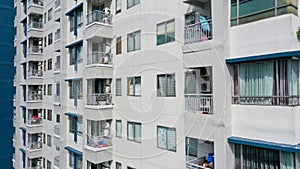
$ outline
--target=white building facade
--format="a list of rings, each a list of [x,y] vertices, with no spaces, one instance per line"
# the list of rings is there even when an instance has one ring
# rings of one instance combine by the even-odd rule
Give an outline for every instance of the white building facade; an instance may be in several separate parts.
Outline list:
[[[133,0],[15,0],[16,15],[15,24],[17,31],[15,42],[17,53],[14,63],[16,67],[15,137],[14,141],[15,153],[13,161],[14,168],[96,169],[109,168],[146,169],[169,168],[205,169],[220,168],[270,168],[295,169],[300,167],[298,122],[299,90],[299,43],[296,33],[299,25],[298,10],[298,2],[283,0],[252,1],[232,0],[228,3],[210,0],[167,0],[163,1]]]

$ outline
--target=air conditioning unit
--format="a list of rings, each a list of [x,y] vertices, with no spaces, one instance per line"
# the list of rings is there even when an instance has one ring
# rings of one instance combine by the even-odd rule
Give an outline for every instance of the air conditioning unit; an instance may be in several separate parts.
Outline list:
[[[207,93],[211,92],[211,82],[210,81],[206,81],[204,83],[203,81],[200,85],[202,94],[203,93]]]
[[[203,67],[201,68],[200,69],[200,76],[203,77],[209,76],[210,78],[211,74],[211,68],[209,67]]]

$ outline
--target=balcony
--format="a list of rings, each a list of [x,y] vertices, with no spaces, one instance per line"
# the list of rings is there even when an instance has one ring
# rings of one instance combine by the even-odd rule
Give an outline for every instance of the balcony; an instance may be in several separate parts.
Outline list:
[[[93,94],[87,94],[87,105],[97,106],[112,105],[112,94],[110,93],[93,93],[95,94],[91,93]]]
[[[42,90],[42,86],[40,85],[32,85],[28,86],[28,101],[39,101],[43,100]]]
[[[34,5],[38,6],[43,7],[43,1],[41,0],[28,0],[28,6],[33,5]]]
[[[112,54],[98,51],[94,51],[96,52],[92,52],[88,54],[87,55],[87,65],[96,64],[104,64],[111,65],[112,63]]]
[[[30,117],[32,118],[27,119],[27,124],[31,126],[36,126],[44,124],[43,123],[42,124],[43,120],[41,117],[35,116]]]
[[[185,110],[188,112],[192,112],[194,113],[199,112],[205,114],[212,114],[213,112],[213,101],[212,94],[185,94]]]
[[[43,52],[43,50],[41,46],[32,46],[30,47],[29,47],[28,51],[29,53],[38,54],[42,54]]]
[[[212,26],[212,20],[207,20],[205,21],[204,21],[189,25],[185,26],[184,30],[184,34],[185,44],[189,44],[191,43],[207,41],[212,39],[212,30],[211,32]]]
[[[95,149],[100,149],[112,146],[112,136],[103,136],[105,135],[97,136],[87,135],[87,146],[88,146]]]
[[[112,15],[108,12],[103,12],[98,10],[94,10],[93,12],[87,15],[87,25],[91,24],[95,22],[98,22],[106,24],[111,24]]]
[[[43,71],[41,70],[31,69],[33,70],[29,70],[28,73],[27,77],[30,78],[43,77]]]
[[[27,148],[31,151],[39,150],[42,149],[42,144],[44,144],[40,141],[41,142],[30,142],[28,143],[28,147]]]
[[[213,169],[214,167],[214,143],[210,141],[206,141],[193,138],[186,138],[186,155],[186,169]]]
[[[27,8],[29,14],[33,13],[36,14],[43,14],[43,9],[44,3],[43,5],[43,0],[28,0],[28,4],[27,6],[28,10]]]
[[[28,29],[41,29],[39,30],[43,29],[43,23],[41,22],[32,21],[28,26]]]
[[[31,158],[33,159],[28,158],[28,169],[42,169],[42,158],[40,157],[38,158]]]

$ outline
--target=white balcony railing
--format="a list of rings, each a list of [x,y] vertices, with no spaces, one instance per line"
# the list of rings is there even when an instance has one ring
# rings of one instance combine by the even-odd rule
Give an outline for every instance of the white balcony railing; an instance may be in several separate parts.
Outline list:
[[[43,0],[28,0],[28,5],[34,5],[43,6]]]
[[[111,105],[112,103],[112,95],[109,93],[98,93],[96,94],[87,94],[87,105]]]
[[[43,71],[41,70],[35,70],[33,69],[28,71],[28,76],[26,77],[42,77],[43,75]]]
[[[60,126],[61,125],[57,124],[55,125],[54,126],[54,134],[58,136],[60,136]]]
[[[193,24],[185,26],[185,43],[187,44],[196,42],[200,42],[210,40],[212,39],[212,20],[208,20],[204,22],[200,22]]]
[[[59,156],[56,156],[54,159],[54,164],[53,165],[58,168],[59,168]]]
[[[43,100],[43,95],[41,94],[28,94],[28,101],[36,101]]]
[[[29,143],[28,144],[28,149],[33,150],[41,149],[42,147],[42,142],[31,142]]]
[[[300,96],[294,95],[296,96],[233,96],[232,99],[232,104],[251,105],[263,105],[280,106],[298,106],[300,105],[300,101],[299,100]]]
[[[88,65],[93,64],[112,64],[112,55],[110,53],[100,52],[93,52],[88,54],[87,55],[87,63]]]
[[[43,23],[41,22],[37,22],[33,21],[28,25],[28,29],[32,29],[30,28],[37,29],[42,29],[43,27]]]
[[[204,163],[205,161],[205,157],[200,157],[202,158],[196,158],[187,162],[186,163],[186,169],[212,169],[214,168],[213,164]]]
[[[87,25],[88,25],[94,22],[99,22],[109,24],[111,24],[112,15],[110,14],[106,14],[103,12],[98,10],[94,10],[93,12],[87,15]]]
[[[93,148],[102,148],[112,146],[112,141],[111,136],[97,136],[87,135],[87,146],[89,146]]]
[[[37,117],[31,117],[33,118],[29,118],[27,121],[27,124],[30,125],[41,125],[43,121],[43,119],[39,117],[35,118]]]
[[[42,53],[43,51],[42,46],[31,46],[30,48],[29,46],[28,52],[31,53]]]
[[[201,112],[204,114],[212,114],[213,112],[213,101],[212,94],[185,94],[185,110],[189,112]]]

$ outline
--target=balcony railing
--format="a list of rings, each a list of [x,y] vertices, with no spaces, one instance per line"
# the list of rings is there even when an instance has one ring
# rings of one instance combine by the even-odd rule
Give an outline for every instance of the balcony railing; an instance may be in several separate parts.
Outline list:
[[[196,158],[187,162],[186,163],[186,169],[212,169],[214,168],[213,164],[205,163],[204,160],[205,162],[205,157],[200,157],[202,158]]]
[[[29,47],[29,51],[28,49],[29,53],[42,53],[43,51],[42,46],[33,46]]]
[[[41,149],[42,147],[42,142],[30,142],[32,143],[28,143],[28,149],[33,150]]]
[[[34,117],[33,115],[33,117],[27,120],[27,124],[30,125],[41,125],[43,121],[42,118],[38,117]]]
[[[112,15],[110,14],[106,14],[103,12],[98,10],[94,10],[93,12],[87,15],[87,25],[88,25],[94,22],[99,22],[109,24],[111,24]]]
[[[29,70],[28,73],[28,77],[42,77],[43,75],[43,71],[41,70]]]
[[[35,29],[42,29],[43,27],[43,23],[41,22],[35,22],[33,21],[28,25],[28,29],[34,28]]]
[[[54,134],[58,136],[60,136],[60,126],[61,125],[57,124],[55,125],[54,126]]]
[[[43,6],[43,0],[28,0],[28,5],[34,5]]]
[[[93,148],[102,148],[112,146],[112,141],[111,136],[97,136],[87,135],[87,145]]]
[[[43,95],[41,94],[28,94],[28,101],[34,101],[43,100]]]
[[[93,52],[89,54],[87,54],[87,63],[88,65],[93,64],[112,64],[112,55],[104,52]]]
[[[99,93],[97,94],[87,94],[87,105],[111,105],[112,103],[112,95],[109,93]]]
[[[204,114],[212,114],[213,112],[213,101],[212,94],[185,94],[185,110],[189,112],[201,112]]]
[[[54,102],[59,103],[60,101],[60,95],[55,94],[54,97]]]
[[[54,159],[54,164],[53,165],[59,168],[59,156],[56,156]]]
[[[200,22],[186,26],[185,27],[185,43],[187,44],[197,42],[207,41],[212,39],[212,20],[205,20],[207,21]]]
[[[233,96],[232,99],[232,104],[251,105],[265,105],[282,106],[299,106],[300,101],[299,100],[300,96]]]
[[[37,165],[37,166],[28,167],[28,169],[42,169],[42,166],[41,165]]]

